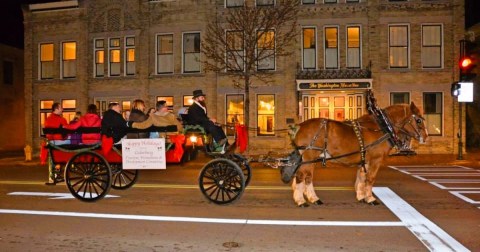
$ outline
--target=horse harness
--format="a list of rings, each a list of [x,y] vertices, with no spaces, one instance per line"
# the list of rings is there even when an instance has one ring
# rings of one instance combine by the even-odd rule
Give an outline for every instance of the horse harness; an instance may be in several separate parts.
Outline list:
[[[390,138],[390,136],[387,132],[375,141],[367,145],[365,145],[361,130],[362,127],[358,121],[358,120],[349,121],[344,123],[352,127],[360,146],[360,150],[358,151],[351,152],[334,157],[329,155],[327,151],[328,141],[328,125],[329,119],[323,119],[320,124],[318,129],[316,133],[310,142],[308,146],[295,146],[296,151],[301,150],[311,150],[320,151],[322,154],[317,158],[313,160],[300,162],[299,166],[297,168],[304,164],[307,164],[321,162],[322,166],[326,166],[326,161],[331,160],[338,159],[360,153],[361,159],[360,164],[364,171],[367,172],[365,165],[366,154],[366,150]],[[319,137],[322,132],[324,132],[324,143],[322,147],[315,146],[315,143]]]

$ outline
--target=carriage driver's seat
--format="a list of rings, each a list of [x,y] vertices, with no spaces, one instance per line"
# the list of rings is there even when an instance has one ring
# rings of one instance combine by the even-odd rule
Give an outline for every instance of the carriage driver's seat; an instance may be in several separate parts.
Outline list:
[[[211,135],[207,134],[205,130],[201,125],[195,124],[191,124],[189,121],[188,117],[188,113],[179,113],[179,119],[180,117],[182,122],[183,128],[183,133],[187,138],[187,142],[188,144],[188,139],[190,135],[195,135],[200,138],[201,138],[202,144],[203,145],[205,145],[207,153],[208,152],[214,153],[221,152],[225,152],[224,147],[225,146],[215,146],[214,142]]]

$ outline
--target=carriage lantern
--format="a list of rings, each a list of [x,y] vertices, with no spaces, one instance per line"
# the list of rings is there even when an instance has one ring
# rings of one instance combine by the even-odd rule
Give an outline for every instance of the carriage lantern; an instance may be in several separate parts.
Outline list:
[[[186,140],[185,146],[203,146],[203,142],[202,137],[198,136],[194,134],[189,134],[191,135],[187,135]]]

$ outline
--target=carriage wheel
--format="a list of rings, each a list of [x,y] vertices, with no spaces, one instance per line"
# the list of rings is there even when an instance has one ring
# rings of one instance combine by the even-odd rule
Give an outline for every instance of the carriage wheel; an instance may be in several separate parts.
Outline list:
[[[135,184],[138,179],[139,170],[125,170],[122,168],[122,164],[116,163],[114,164],[109,164],[112,169],[112,182],[111,186],[113,189],[120,190],[124,190],[129,188]]]
[[[251,178],[251,168],[249,165],[248,161],[245,157],[240,154],[235,153],[230,156],[227,158],[235,162],[241,169],[245,178],[245,187],[248,186]]]
[[[205,165],[201,171],[199,177],[199,182],[200,190],[207,199],[217,204],[228,204],[240,198],[244,191],[245,187],[245,181],[243,172],[237,164],[229,159],[221,158],[213,159]]]
[[[111,170],[107,161],[99,154],[90,151],[86,152],[81,152],[74,155],[68,162],[65,169],[65,179],[67,187],[74,197],[83,201],[92,202],[102,198],[109,192],[111,184]]]

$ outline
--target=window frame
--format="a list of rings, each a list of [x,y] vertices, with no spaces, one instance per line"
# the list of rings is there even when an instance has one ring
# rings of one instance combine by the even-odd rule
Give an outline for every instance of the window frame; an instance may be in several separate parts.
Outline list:
[[[347,25],[345,30],[346,36],[346,40],[345,44],[346,48],[346,60],[345,64],[347,69],[362,69],[362,56],[363,52],[362,47],[363,43],[362,42],[362,26],[360,25],[353,24],[351,25]],[[349,28],[358,28],[358,32],[359,32],[358,36],[359,38],[358,47],[349,47],[349,38],[348,31],[349,33]],[[350,48],[358,48],[358,67],[353,67],[349,65],[349,62]]]
[[[275,71],[276,69],[276,31],[273,29],[266,31],[262,29],[258,29],[256,32],[257,36],[256,37],[256,57],[257,61],[256,62],[256,70],[259,71]],[[261,52],[268,50],[269,51],[273,51],[273,55],[271,55],[268,57],[273,57],[273,68],[259,68],[260,64],[260,61],[265,60],[268,58],[266,57],[264,58],[259,60],[259,55],[257,54],[261,51],[258,49],[259,45],[260,37],[261,36],[271,32],[273,32],[273,49],[267,49],[263,48]],[[261,32],[260,32],[261,31],[263,31],[265,32]],[[259,31],[260,35],[259,37]]]
[[[340,30],[338,25],[331,25],[327,26],[324,26],[323,28],[324,36],[323,50],[324,48],[324,69],[337,70],[340,68],[340,59],[339,40],[339,30]],[[328,47],[327,42],[327,29],[331,29],[334,28],[336,29],[336,63],[336,67],[327,67],[327,51]]]
[[[275,136],[275,129],[276,111],[275,109],[277,98],[275,94],[266,94],[260,93],[256,95],[257,102],[256,100],[256,113],[257,117],[256,120],[257,130],[256,135],[259,136]],[[273,114],[261,114],[259,113],[260,99],[261,96],[273,96],[274,105]],[[260,122],[259,118],[263,115],[272,115],[273,117],[273,125],[272,134],[264,134],[266,133],[261,134],[260,132],[260,128],[259,126]]]
[[[42,42],[38,44],[38,53],[39,51],[38,58],[38,79],[41,80],[50,80],[54,79],[55,75],[55,44],[52,42]],[[45,45],[51,45],[52,47],[52,59],[43,61],[42,58],[42,46]],[[45,77],[43,75],[44,64],[48,64],[43,62],[48,62],[49,66],[51,69],[51,76]]]
[[[422,94],[423,112],[424,110],[423,116],[424,116],[427,129],[430,127],[429,122],[429,115],[440,115],[440,127],[439,127],[441,132],[437,134],[433,133],[435,131],[431,130],[428,130],[429,136],[443,136],[444,132],[444,112],[445,110],[443,106],[444,106],[444,93],[442,92],[430,91],[432,92],[423,92]],[[430,95],[428,94],[433,94],[440,95],[440,102],[441,102],[440,106],[435,106],[440,108],[442,110],[438,113],[439,112],[433,113],[427,113],[427,108],[425,99],[426,95]]]
[[[172,33],[159,33],[157,34],[156,35],[156,53],[155,70],[156,74],[161,75],[168,74],[172,74],[174,73],[175,65],[174,51],[175,47],[174,40],[174,34]],[[164,72],[160,72],[159,66],[160,67],[161,66],[160,61],[160,57],[164,55],[171,55],[171,71]],[[171,53],[161,53],[160,46],[160,41],[164,41],[159,38],[163,37],[167,37],[167,36],[171,37],[171,41],[172,45]]]
[[[121,70],[122,58],[121,41],[122,41],[120,37],[112,37],[108,38],[108,76],[111,77],[118,77],[122,75],[122,68]],[[119,60],[119,62],[112,62],[112,53],[115,49],[116,52],[117,50],[120,55],[118,56]],[[112,74],[112,64],[118,64],[119,66],[119,70],[118,74]],[[119,45],[117,46],[112,46],[112,40],[117,40],[119,41]]]
[[[421,25],[421,59],[422,69],[443,69],[444,67],[444,29],[443,24],[439,23],[427,23]],[[439,27],[440,29],[440,45],[433,46],[431,45],[428,46],[424,45],[424,27],[427,27],[425,26],[435,27]],[[439,56],[438,54],[440,65],[438,66],[425,66],[425,63],[423,62],[424,56],[424,52],[425,52],[424,48],[428,48],[431,47],[439,48]],[[434,56],[432,55],[426,55],[429,56]]]
[[[225,95],[225,124],[227,125],[234,126],[236,122],[228,122],[229,116],[235,115],[239,115],[244,120],[239,120],[240,122],[244,122],[245,118],[245,96],[246,95],[237,93],[238,94],[229,93]],[[229,114],[228,104],[229,106],[229,97],[241,97],[243,105],[242,104],[241,112],[243,113]],[[227,127],[226,134],[228,136],[233,136],[235,132],[234,128],[232,131],[231,127]]]
[[[388,27],[388,65],[390,69],[409,69],[411,65],[410,60],[411,62],[410,51],[411,46],[410,39],[411,39],[410,34],[410,24],[406,24],[401,23],[397,24],[389,24]],[[407,29],[406,32],[406,45],[398,45],[392,46],[391,31],[392,26],[393,27],[404,27]],[[394,66],[392,63],[392,49],[395,48],[403,48],[401,47],[406,47],[406,65],[404,66]]]
[[[313,0],[314,1],[312,2],[306,2],[308,1],[312,1],[312,0],[302,0],[301,3],[303,5],[310,5],[314,4],[312,5],[316,4],[316,0]]]
[[[240,5],[229,5],[229,0],[225,0],[225,8],[234,8],[241,7],[245,6],[245,0],[241,0],[238,2],[242,2],[242,4]],[[232,0],[231,1],[235,2],[238,0]]]
[[[201,39],[201,32],[199,31],[190,31],[186,32],[183,32],[182,35],[182,73],[185,74],[192,74],[201,73],[202,69],[201,64],[201,44],[202,46]],[[198,40],[199,45],[198,46],[198,51],[192,52],[185,52],[185,36],[191,34],[198,34],[199,39]],[[198,54],[198,70],[191,71],[187,71],[185,66],[186,60],[186,53],[191,54]],[[195,43],[194,46],[195,48]]]
[[[317,60],[318,48],[317,29],[317,27],[315,26],[303,26],[302,29],[301,43],[302,53],[301,55],[302,59],[302,69],[305,70],[310,70],[308,69],[317,70],[318,68],[318,64]],[[314,48],[314,67],[310,68],[305,67],[305,49],[313,49],[311,48],[305,48],[304,40],[305,36],[305,30],[307,30],[308,29],[313,29],[314,35],[314,40],[315,44],[313,50]]]
[[[255,0],[255,5],[259,7],[271,6],[275,6],[276,4],[276,0],[263,0],[266,1],[270,1],[273,3],[262,4],[258,4],[258,1],[260,0]]]
[[[135,76],[136,74],[136,55],[137,51],[136,50],[136,37],[134,36],[125,36],[124,39],[124,75],[127,76]],[[133,50],[133,61],[129,60],[130,55],[129,54],[130,50]],[[132,39],[132,37],[134,42],[133,45],[128,45],[128,39]],[[132,69],[129,68],[133,67],[133,73],[131,73]],[[130,64],[129,63],[133,62],[133,64],[128,65]]]
[[[72,79],[76,78],[77,74],[76,68],[77,56],[77,42],[72,40],[66,40],[68,41],[63,41],[62,40],[60,50],[62,51],[60,52],[61,58],[61,62],[60,66],[61,74],[61,79]],[[65,46],[69,43],[74,43],[75,45],[74,59],[65,59],[65,51],[66,53]],[[73,76],[66,76],[65,71],[66,67],[65,66],[67,62],[71,63],[75,66],[73,66],[74,72]]]
[[[105,40],[107,39],[103,38],[94,38],[93,41],[93,49],[94,53],[93,62],[94,66],[93,77],[96,78],[100,78],[105,77]],[[102,52],[103,60],[102,58],[103,63],[98,63],[97,52],[101,52],[100,51]],[[104,41],[101,43],[103,43],[102,47],[97,46],[97,41]],[[97,74],[99,73],[98,68],[101,67],[102,71],[101,75]]]
[[[392,105],[397,104],[401,104],[399,103],[394,103],[394,97],[392,96],[397,95],[401,94],[406,95],[408,102],[407,100],[406,104],[410,104],[411,99],[411,95],[410,92],[398,91],[394,91],[396,92],[390,92],[390,103],[388,104]]]
[[[225,39],[227,47],[225,50],[225,57],[226,67],[225,71],[230,72],[241,72],[245,71],[245,59],[244,61],[245,53],[245,35],[243,31],[241,30],[226,30],[225,33]],[[242,45],[241,50],[235,50],[236,48],[231,49],[230,51],[228,47],[229,43],[229,33],[241,33],[241,40]],[[229,67],[229,63],[230,61],[229,54],[232,51],[234,59],[231,60],[237,60],[237,57],[242,57],[241,61],[243,64],[240,69],[233,69],[233,67]],[[240,54],[241,51],[241,56]]]

